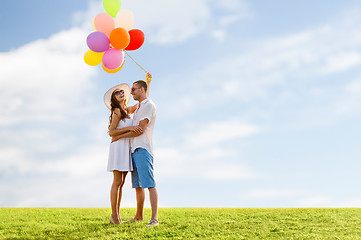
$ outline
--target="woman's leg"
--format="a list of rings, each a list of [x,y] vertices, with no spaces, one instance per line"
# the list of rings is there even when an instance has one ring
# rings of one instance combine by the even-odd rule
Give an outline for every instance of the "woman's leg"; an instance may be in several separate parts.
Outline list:
[[[120,206],[122,195],[122,188],[125,182],[126,176],[128,172],[121,172],[121,182],[118,189],[117,207],[117,212],[118,216],[121,216],[120,215]],[[121,218],[119,217],[119,218],[121,222]]]
[[[117,207],[118,195],[119,186],[121,185],[122,181],[122,173],[118,171],[114,170],[113,173],[113,182],[111,187],[110,196],[112,212],[111,221],[114,223],[119,223],[120,221]]]

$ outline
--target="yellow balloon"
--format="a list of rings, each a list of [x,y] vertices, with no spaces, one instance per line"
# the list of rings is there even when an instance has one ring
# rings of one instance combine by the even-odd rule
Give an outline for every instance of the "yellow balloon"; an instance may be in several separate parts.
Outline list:
[[[91,66],[95,66],[101,63],[104,52],[98,53],[91,50],[88,50],[84,55],[84,59],[85,63],[86,63]]]
[[[97,30],[94,23],[95,21],[95,16],[92,21],[92,25],[95,31],[97,31]]]
[[[121,66],[115,69],[107,69],[102,63],[102,66],[103,70],[107,72],[108,73],[116,73],[122,68],[124,64],[124,59],[122,63],[123,64],[119,65]]]

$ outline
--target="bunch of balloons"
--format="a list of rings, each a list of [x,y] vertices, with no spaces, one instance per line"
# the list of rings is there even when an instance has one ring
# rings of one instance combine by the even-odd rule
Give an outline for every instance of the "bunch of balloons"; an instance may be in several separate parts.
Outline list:
[[[144,42],[144,33],[138,29],[132,29],[134,22],[134,18],[133,13],[129,10],[121,9],[121,0],[103,0],[103,6],[106,12],[97,14],[93,20],[93,26],[95,31],[89,34],[86,41],[89,49],[84,55],[84,60],[88,65],[95,66],[101,63],[104,70],[109,73],[116,73],[123,67],[124,61],[124,50],[135,50],[141,47]]]

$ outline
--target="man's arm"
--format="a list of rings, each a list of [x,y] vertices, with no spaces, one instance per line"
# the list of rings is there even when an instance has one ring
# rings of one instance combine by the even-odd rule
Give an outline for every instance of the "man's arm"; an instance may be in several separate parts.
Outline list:
[[[152,76],[148,71],[146,77],[146,82],[148,86],[147,87],[147,91],[146,95],[148,98],[149,94],[149,87],[150,83],[152,80]]]
[[[139,125],[135,126],[141,129],[141,131],[132,131],[124,133],[114,137],[112,137],[112,142],[119,140],[121,138],[125,138],[141,136],[139,135],[143,134],[149,123],[149,121],[148,119],[144,119],[139,122]]]

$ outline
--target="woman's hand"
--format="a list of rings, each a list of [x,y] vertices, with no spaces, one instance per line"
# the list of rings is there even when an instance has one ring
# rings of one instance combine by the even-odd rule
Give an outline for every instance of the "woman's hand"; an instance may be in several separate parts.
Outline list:
[[[112,137],[111,143],[112,143],[119,140],[120,139],[122,138],[118,136],[114,136],[116,137]]]

